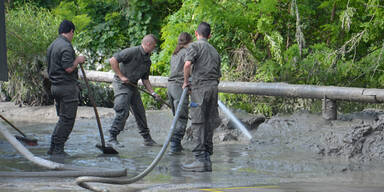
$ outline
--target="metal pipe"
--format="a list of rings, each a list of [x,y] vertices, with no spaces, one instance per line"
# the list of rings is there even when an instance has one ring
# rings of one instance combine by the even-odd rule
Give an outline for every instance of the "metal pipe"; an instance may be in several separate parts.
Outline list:
[[[384,103],[384,89],[366,88],[347,87],[327,86],[306,85],[282,83],[272,83],[250,82],[235,82],[221,81],[218,86],[219,92],[227,93],[246,94],[251,94],[263,96],[295,97],[304,98],[322,99],[325,97],[332,100],[341,100],[358,102],[377,103]],[[108,82],[112,82],[114,74],[110,72],[88,71],[86,69],[86,74],[91,81]],[[167,87],[168,77],[156,76],[150,76],[149,79],[153,87]],[[46,71],[42,74],[47,77]]]
[[[379,103],[384,102],[384,89],[372,89],[364,88],[346,87],[326,86],[304,85],[281,83],[265,83],[243,82],[221,82],[219,85],[219,92],[234,93],[250,94],[270,96],[292,97],[311,98],[322,99],[325,97],[332,100],[342,100],[362,102]]]
[[[235,82],[221,81],[218,87],[220,91],[218,92],[244,94],[249,94],[269,96],[292,97],[323,99],[325,97],[332,100],[343,100],[359,102],[380,103],[384,102],[384,89],[365,88],[345,87],[327,86],[305,85],[282,83],[271,83],[249,82]],[[112,82],[114,73],[108,72],[86,71],[88,78],[93,81]],[[168,77],[156,76],[150,76],[149,80],[150,80],[153,87],[167,87]]]

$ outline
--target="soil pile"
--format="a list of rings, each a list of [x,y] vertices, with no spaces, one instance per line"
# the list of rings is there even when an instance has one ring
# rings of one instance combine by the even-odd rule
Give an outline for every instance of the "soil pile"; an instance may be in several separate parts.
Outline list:
[[[362,112],[342,117],[342,119],[352,121],[356,120],[356,116],[361,118],[360,125],[356,125],[352,126],[342,135],[338,135],[333,132],[327,133],[324,138],[324,143],[321,147],[320,154],[324,155],[344,157],[351,160],[363,161],[380,160],[384,160],[384,116],[383,112],[374,110],[367,110]],[[351,116],[355,116],[352,119]]]

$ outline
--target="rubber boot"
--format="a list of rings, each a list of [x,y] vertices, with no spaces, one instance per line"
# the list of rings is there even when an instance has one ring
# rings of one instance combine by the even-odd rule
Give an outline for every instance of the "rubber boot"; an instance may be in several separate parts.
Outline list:
[[[183,155],[183,148],[180,141],[171,141],[170,144],[170,149],[168,154],[171,155]]]
[[[111,133],[110,132],[110,136],[108,142],[111,146],[112,145],[119,147],[124,147],[121,143],[120,145],[120,142],[118,142],[117,138],[117,134]]]
[[[192,163],[188,164],[184,164],[183,163],[182,168],[184,171],[197,172],[211,172],[212,170],[212,166],[209,155],[204,154],[200,154],[200,155],[195,156],[195,160]]]
[[[55,145],[54,144],[53,139],[51,139],[51,142],[49,150],[47,152],[48,155],[52,155],[53,150]]]
[[[143,136],[144,141],[143,145],[144,143],[144,146],[155,146],[159,145],[150,137],[152,136],[148,134],[148,135]]]
[[[60,138],[55,138],[54,141],[54,147],[52,148],[51,155],[54,156],[69,156],[69,154],[68,154],[64,151],[64,147],[66,139]]]

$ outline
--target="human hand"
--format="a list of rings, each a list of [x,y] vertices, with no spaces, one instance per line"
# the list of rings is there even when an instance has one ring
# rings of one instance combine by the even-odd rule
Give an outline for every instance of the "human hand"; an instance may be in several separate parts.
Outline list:
[[[159,95],[155,92],[154,91],[151,95],[153,96],[156,101],[160,102],[162,100],[160,95]]]
[[[123,76],[119,77],[122,82],[124,83],[128,83],[129,81],[127,77]]]
[[[182,87],[184,90],[187,86],[188,87],[191,85],[187,82],[184,82],[183,86]]]
[[[81,55],[76,57],[77,63],[84,63],[85,61],[85,57]]]

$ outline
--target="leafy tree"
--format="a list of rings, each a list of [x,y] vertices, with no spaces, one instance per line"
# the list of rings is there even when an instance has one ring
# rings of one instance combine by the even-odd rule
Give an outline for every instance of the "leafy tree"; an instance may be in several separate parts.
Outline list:
[[[110,67],[106,60],[117,51],[130,46],[138,45],[145,34],[152,33],[160,39],[159,48],[152,56],[152,75],[168,76],[170,57],[176,45],[178,35],[184,31],[192,34],[201,20],[210,23],[212,28],[212,37],[209,41],[219,52],[222,58],[222,80],[239,81],[285,82],[295,84],[327,85],[382,88],[384,81],[383,69],[384,35],[384,2],[379,0],[253,0],[238,0],[234,1],[218,0],[101,0],[97,1],[87,0],[42,1],[33,1],[34,7],[49,7],[57,17],[73,20],[77,27],[74,43],[76,50],[88,56],[87,69],[109,71]],[[317,101],[307,100],[290,100],[278,98],[267,98],[248,95],[239,95],[221,94],[221,99],[234,106],[253,112],[260,112],[270,115],[282,110],[294,109],[300,107],[317,110],[309,106]],[[12,11],[19,7],[24,7],[26,0],[14,0]],[[151,98],[144,98],[146,105],[153,106]],[[51,30],[56,30],[56,26],[50,25]],[[47,6],[42,2],[51,2]],[[165,96],[165,90],[159,90]]]
[[[53,15],[46,8],[39,8],[32,4],[27,3],[20,7],[13,9],[7,10],[6,17],[7,53],[9,69],[9,78],[8,93],[16,103],[23,103],[33,105],[40,105],[50,101],[49,97],[44,85],[45,80],[41,73],[45,66],[46,54],[46,50],[50,43],[57,35],[57,27],[60,22],[58,18]]]

